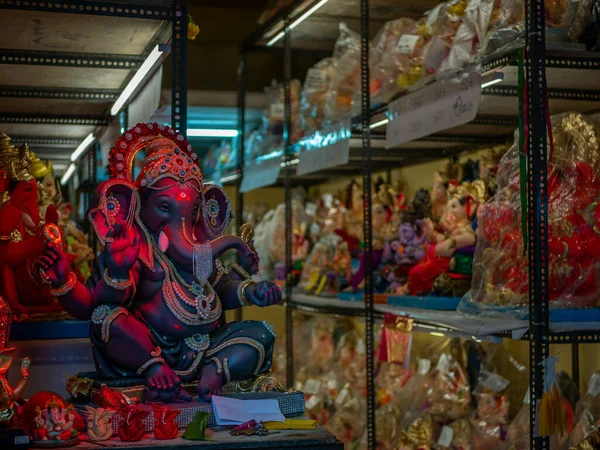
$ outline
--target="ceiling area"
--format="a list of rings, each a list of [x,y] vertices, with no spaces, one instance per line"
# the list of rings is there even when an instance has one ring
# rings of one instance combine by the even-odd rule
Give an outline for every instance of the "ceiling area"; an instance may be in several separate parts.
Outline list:
[[[28,142],[39,157],[53,159],[59,173],[68,166],[70,154],[89,133],[102,131],[110,119],[110,108],[155,46],[170,42],[171,22],[136,18],[9,9],[0,13],[0,65],[0,130],[12,137],[14,143]],[[235,127],[238,51],[240,42],[257,27],[257,20],[266,5],[267,0],[190,0],[189,13],[200,28],[200,33],[194,41],[189,40],[187,65],[190,120],[205,123],[213,118]],[[279,55],[260,54],[251,56],[248,88],[250,92],[260,93],[273,77],[281,76],[282,59]],[[163,116],[170,100],[171,76],[171,56],[166,56],[163,68],[161,110]],[[254,94],[252,107],[260,109],[263,102]],[[153,2],[160,8],[171,2]]]

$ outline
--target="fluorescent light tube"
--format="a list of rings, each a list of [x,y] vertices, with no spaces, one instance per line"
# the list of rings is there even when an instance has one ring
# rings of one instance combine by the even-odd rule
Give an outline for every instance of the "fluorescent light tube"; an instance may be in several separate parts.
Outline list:
[[[236,179],[240,178],[240,174],[234,174],[220,178],[220,182],[223,183],[236,180]]]
[[[481,87],[483,89],[490,86],[501,82],[504,81],[504,73],[500,72],[493,72],[493,73],[487,76],[483,77]]]
[[[382,120],[375,123],[371,124],[369,128],[372,129],[373,129],[386,124],[389,123],[389,119],[386,118]]]
[[[75,164],[73,163],[71,163],[67,170],[61,179],[60,182],[61,185],[65,185],[68,181],[74,172],[75,170]]]
[[[235,137],[239,134],[237,130],[229,129],[187,129],[187,137],[211,137],[220,138]]]
[[[324,5],[329,0],[322,0],[316,4],[305,12],[299,17],[292,22],[289,27],[291,31],[292,30]],[[285,32],[281,31],[273,38],[267,42],[266,46],[273,46],[277,42],[284,36]]]
[[[111,108],[111,115],[116,116],[127,101],[157,61],[161,56],[163,52],[159,49],[159,45],[156,45],[152,51],[148,56],[142,65],[137,71],[117,100]]]
[[[88,149],[95,139],[93,135],[93,133],[90,133],[80,144],[72,154],[70,158],[71,162],[76,162],[83,152]]]

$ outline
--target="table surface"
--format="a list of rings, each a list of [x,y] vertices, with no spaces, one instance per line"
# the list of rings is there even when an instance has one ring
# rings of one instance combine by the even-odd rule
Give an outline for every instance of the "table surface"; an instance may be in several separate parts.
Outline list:
[[[196,448],[210,450],[243,449],[285,449],[322,450],[343,450],[343,444],[330,433],[318,425],[316,430],[305,431],[295,430],[287,430],[263,436],[231,436],[228,429],[215,430],[209,429],[206,434],[209,441],[191,441],[180,438],[172,440],[157,440],[152,436],[139,442],[127,443],[115,438],[109,441],[93,443],[89,442],[82,442],[75,449],[96,450],[118,448],[141,448],[157,450],[173,450],[182,448],[191,449]]]

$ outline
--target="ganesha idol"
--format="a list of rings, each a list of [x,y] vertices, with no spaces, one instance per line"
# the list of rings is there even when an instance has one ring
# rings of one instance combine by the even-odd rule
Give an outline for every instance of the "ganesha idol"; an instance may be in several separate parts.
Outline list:
[[[14,315],[18,317],[37,315],[47,318],[61,315],[62,307],[48,290],[43,278],[34,265],[36,258],[44,251],[44,241],[51,240],[59,243],[63,240],[60,230],[56,224],[59,217],[53,204],[47,207],[41,217],[38,201],[38,189],[32,165],[36,158],[26,145],[17,148],[10,144],[10,138],[5,134],[0,132],[0,293],[8,302]]]
[[[576,112],[552,117],[553,139],[548,160],[548,232],[549,299],[552,307],[561,308],[569,307],[580,308],[598,306],[598,276],[600,240],[600,205],[597,198],[600,193],[600,179],[597,174],[600,166],[599,130],[593,120]],[[473,282],[470,294],[464,298],[463,306],[494,311],[510,309],[518,316],[525,312],[528,301],[527,255],[524,249],[521,224],[521,198],[519,176],[519,159],[518,138],[502,160],[497,170],[498,192],[483,205],[479,218],[478,241],[474,264]]]
[[[190,400],[180,384],[198,382],[197,393],[202,401],[221,392],[222,386],[230,381],[249,379],[268,370],[271,365],[275,332],[267,322],[249,321],[225,323],[224,311],[251,305],[265,307],[281,301],[281,290],[271,282],[254,282],[250,276],[258,271],[259,259],[252,245],[251,232],[246,226],[241,237],[223,234],[229,225],[231,210],[229,200],[220,188],[204,184],[196,155],[183,135],[166,126],[150,123],[139,124],[122,135],[108,154],[110,179],[100,184],[94,194],[88,216],[99,239],[105,246],[92,275],[84,286],[70,270],[63,252],[55,245],[49,244],[39,262],[64,308],[77,319],[92,321],[90,335],[98,376],[105,380],[144,379],[147,387],[146,401]],[[226,269],[218,258],[231,248],[237,251],[240,263]],[[145,152],[140,173],[134,180],[132,168],[137,152]]]
[[[483,199],[485,187],[482,181],[465,182],[457,186],[450,185],[448,191],[449,198],[444,212],[439,224],[442,230],[437,232],[431,219],[427,218],[423,223],[423,230],[425,235],[430,243],[424,258],[408,272],[408,279],[406,285],[398,289],[397,293],[404,295],[422,295],[431,292],[437,278],[442,274],[451,273],[450,279],[457,280],[470,276],[469,271],[476,241],[476,236],[473,224],[476,218],[477,210]]]

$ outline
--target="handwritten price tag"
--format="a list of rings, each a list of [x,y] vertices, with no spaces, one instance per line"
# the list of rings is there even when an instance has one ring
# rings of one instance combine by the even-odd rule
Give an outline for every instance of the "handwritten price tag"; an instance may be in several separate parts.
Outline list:
[[[350,150],[350,138],[351,134],[349,121],[346,121],[336,126],[318,132],[306,141],[299,156],[299,162],[296,171],[296,175],[304,175],[326,169],[346,164],[349,160]]]
[[[386,128],[386,147],[389,148],[427,136],[437,132],[470,122],[476,117],[481,94],[481,76],[473,69],[459,76],[433,83],[419,90],[399,98],[389,105],[389,114],[391,119]]]
[[[272,185],[277,181],[281,170],[281,158],[273,158],[259,163],[256,162],[248,163],[244,169],[242,182],[240,188],[241,193],[245,193],[255,189]]]

